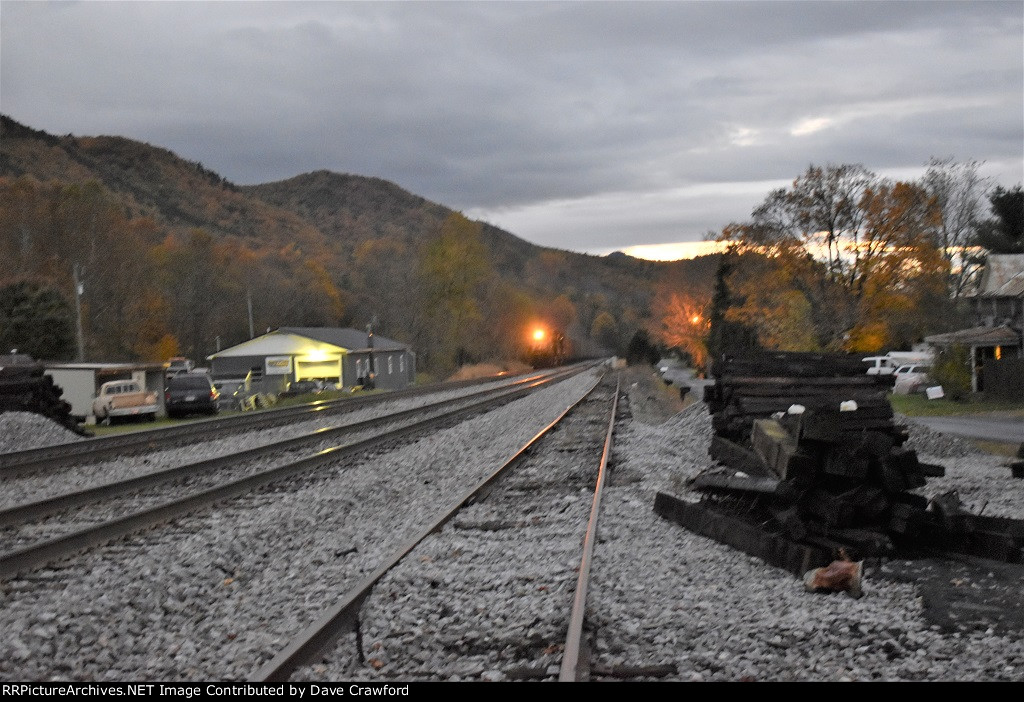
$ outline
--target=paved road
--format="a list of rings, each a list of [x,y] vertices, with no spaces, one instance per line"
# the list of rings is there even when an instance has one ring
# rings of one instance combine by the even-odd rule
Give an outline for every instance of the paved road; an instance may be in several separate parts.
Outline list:
[[[965,437],[1011,443],[1024,443],[1024,418],[981,417],[912,417],[913,420],[939,432]]]

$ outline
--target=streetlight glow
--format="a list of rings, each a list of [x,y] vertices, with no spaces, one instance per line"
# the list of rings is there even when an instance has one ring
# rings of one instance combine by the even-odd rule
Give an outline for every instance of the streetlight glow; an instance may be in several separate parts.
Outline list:
[[[533,335],[533,339],[536,341],[542,341],[545,336],[545,331],[539,328],[534,330]]]

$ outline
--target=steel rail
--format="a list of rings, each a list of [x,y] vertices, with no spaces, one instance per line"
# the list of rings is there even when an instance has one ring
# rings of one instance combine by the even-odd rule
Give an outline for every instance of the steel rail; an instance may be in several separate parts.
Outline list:
[[[436,427],[445,422],[478,412],[530,393],[536,388],[553,381],[549,379],[540,379],[527,386],[395,429],[379,436],[345,445],[323,449],[312,455],[213,487],[194,494],[5,554],[0,554],[0,581],[7,580],[21,573],[77,553],[81,551],[160,524],[198,509],[242,495],[264,485],[284,479],[324,464],[355,455],[403,437]]]
[[[203,420],[173,426],[90,439],[52,446],[0,454],[0,475],[15,474],[28,471],[93,461],[108,455],[123,455],[152,450],[209,435],[224,434],[300,421],[322,412],[344,412],[353,411],[384,402],[440,392],[518,376],[489,376],[485,378],[434,384],[360,397],[318,401],[297,407],[273,408],[227,417]],[[541,378],[546,374],[533,372],[522,375],[534,378]]]
[[[302,435],[180,466],[176,466],[130,478],[56,495],[38,500],[0,509],[0,528],[26,522],[69,509],[133,492],[174,480],[190,477],[272,454],[319,442],[341,435],[355,433],[416,415],[457,405],[473,399],[497,394],[529,383],[555,382],[569,373],[565,372],[550,375],[545,378],[528,378],[511,382],[504,386],[477,391],[466,395],[345,425],[323,428]]]
[[[251,679],[266,682],[285,681],[300,666],[310,662],[341,635],[352,628],[358,620],[359,609],[377,582],[428,536],[441,528],[467,504],[489,492],[499,478],[526,456],[532,447],[592,393],[601,384],[599,379],[580,399],[570,405],[491,474],[452,503],[419,532],[400,547],[386,560],[358,584],[344,595],[318,619],[298,634],[289,645],[251,675]]]
[[[608,461],[611,455],[621,379],[620,375],[616,381],[616,387],[589,518],[584,542],[576,589],[570,617],[559,677],[559,682],[571,682],[588,679],[590,670],[590,648],[583,639],[583,626],[585,621],[587,593],[604,487],[608,470]]]

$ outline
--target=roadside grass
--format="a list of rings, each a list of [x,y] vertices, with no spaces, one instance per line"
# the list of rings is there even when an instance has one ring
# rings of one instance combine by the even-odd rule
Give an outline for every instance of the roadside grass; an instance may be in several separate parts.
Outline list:
[[[982,451],[993,455],[1016,458],[1020,444],[977,439],[967,439]]]
[[[954,402],[946,399],[928,400],[924,395],[900,395],[890,394],[889,398],[894,410],[908,416],[946,416],[990,413],[1004,416],[1024,418],[1024,400],[1016,402],[987,400],[979,394],[973,395],[967,400],[963,402]]]

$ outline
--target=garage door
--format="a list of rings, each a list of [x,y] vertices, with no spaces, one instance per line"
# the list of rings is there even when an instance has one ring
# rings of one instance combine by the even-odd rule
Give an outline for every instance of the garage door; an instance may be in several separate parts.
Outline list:
[[[297,359],[295,372],[296,380],[323,378],[336,380],[340,379],[341,360],[339,358],[332,360],[304,361]]]

